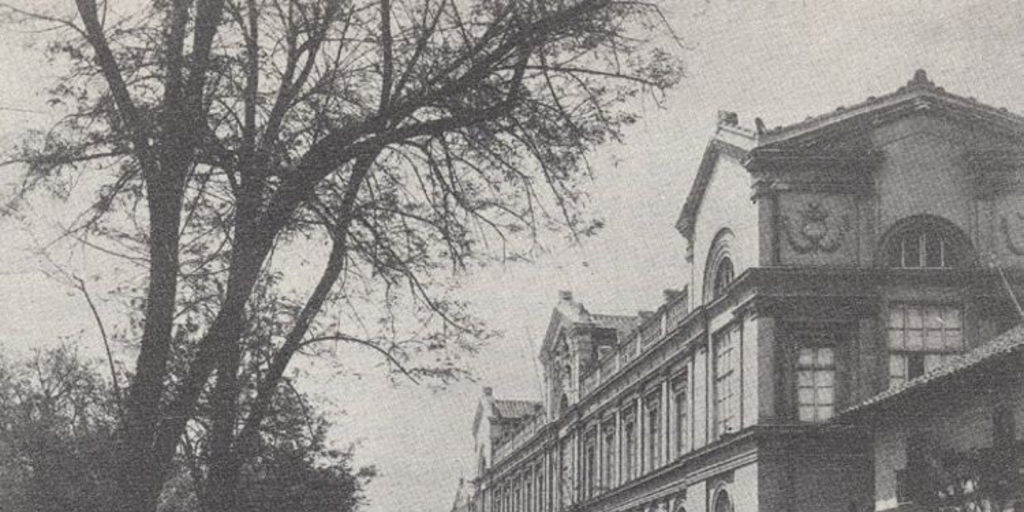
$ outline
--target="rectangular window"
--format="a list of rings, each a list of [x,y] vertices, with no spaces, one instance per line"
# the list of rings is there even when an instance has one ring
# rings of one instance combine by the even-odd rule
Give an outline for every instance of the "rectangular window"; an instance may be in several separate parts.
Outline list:
[[[622,481],[626,481],[630,480],[636,476],[637,442],[636,421],[635,408],[632,408],[623,418],[623,476]]]
[[[596,465],[597,457],[596,453],[597,447],[596,443],[597,435],[595,430],[592,430],[584,436],[583,457],[583,476],[584,480],[583,491],[583,495],[584,499],[592,497],[594,492],[594,482],[596,475]]]
[[[674,411],[673,422],[675,449],[676,456],[680,456],[689,450],[689,430],[690,428],[688,418],[688,388],[687,375],[684,373],[673,381],[672,389],[673,391],[673,407]]]
[[[740,333],[739,328],[734,326],[725,329],[716,335],[714,342],[714,431],[716,439],[727,433],[734,433],[738,430],[739,388],[739,341]]]
[[[834,393],[835,366],[834,347],[823,345],[819,340],[805,340],[799,351],[797,370],[798,390],[798,408],[800,421],[807,422],[819,422],[831,419],[834,413],[835,406]]]
[[[543,512],[545,509],[545,478],[543,464],[539,464],[535,470],[536,490],[536,510],[539,512]]]
[[[957,307],[946,306],[903,304],[892,304],[889,309],[889,316],[887,324],[889,357],[890,388],[903,384],[908,381],[931,371],[944,364],[963,351],[963,337],[960,311]]]
[[[602,490],[608,490],[614,487],[614,469],[616,462],[616,435],[614,421],[609,421],[604,424],[602,428],[602,471],[601,486]]]
[[[661,440],[662,435],[661,428],[661,393],[657,392],[648,396],[645,401],[645,407],[646,419],[645,423],[646,429],[645,458],[644,462],[646,471],[651,471],[660,466]]]

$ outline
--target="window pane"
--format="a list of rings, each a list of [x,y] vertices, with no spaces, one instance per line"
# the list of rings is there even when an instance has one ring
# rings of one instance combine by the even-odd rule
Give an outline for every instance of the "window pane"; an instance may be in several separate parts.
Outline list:
[[[935,232],[925,235],[925,262],[927,267],[934,268],[938,268],[943,266],[942,257],[942,236]]]
[[[834,400],[833,392],[833,388],[818,388],[817,391],[817,399],[815,403],[824,405],[825,404],[832,404]]]
[[[906,349],[914,351],[921,350],[923,349],[923,332],[920,330],[908,330],[906,334]]]
[[[954,308],[945,310],[943,314],[943,319],[946,329],[959,329],[961,325],[960,317],[960,313],[959,309]]]
[[[808,371],[799,371],[798,374],[798,387],[813,387],[815,383],[813,373]]]
[[[815,372],[815,384],[820,387],[833,387],[834,376],[833,371],[829,370],[821,371]]]
[[[907,322],[906,327],[909,329],[919,329],[923,327],[922,311],[917,308],[909,307],[911,308],[907,308]]]
[[[925,370],[924,363],[924,358],[922,354],[912,354],[907,357],[907,375],[908,379],[913,379],[924,374]]]
[[[822,348],[818,350],[818,364],[823,367],[831,367],[833,364],[833,350],[829,348]]]
[[[888,334],[889,342],[889,348],[893,350],[903,350],[905,347],[904,332],[902,329],[898,330],[890,329]]]
[[[897,306],[893,306],[890,310],[889,318],[889,322],[888,327],[896,329],[902,329],[904,326],[904,313],[903,308]]]
[[[826,420],[831,419],[834,413],[834,410],[833,406],[828,405],[824,406],[820,406],[818,409],[818,415],[821,420]]]
[[[932,371],[939,366],[945,363],[945,357],[939,354],[926,354],[924,357],[924,370],[926,373]]]
[[[944,339],[944,347],[946,351],[958,352],[962,350],[963,347],[961,331],[957,330],[953,331],[947,330],[943,333]]]
[[[924,326],[929,329],[939,329],[943,326],[945,321],[943,317],[944,311],[936,308],[929,308],[924,311]]]
[[[815,403],[815,390],[812,388],[802,388],[798,390],[798,404],[811,404]]]
[[[803,367],[813,366],[815,358],[814,349],[802,348],[799,352],[799,359],[798,364]]]
[[[809,422],[815,421],[815,406],[809,406],[801,405],[799,408],[799,417],[800,421]]]
[[[943,334],[941,330],[931,329],[925,332],[925,348],[930,351],[942,351],[944,348]]]
[[[913,268],[921,266],[920,255],[920,235],[916,233],[912,233],[903,238],[904,267]]]
[[[899,355],[890,355],[889,363],[890,373],[891,376],[896,376],[905,377],[906,373],[906,365],[905,356]]]

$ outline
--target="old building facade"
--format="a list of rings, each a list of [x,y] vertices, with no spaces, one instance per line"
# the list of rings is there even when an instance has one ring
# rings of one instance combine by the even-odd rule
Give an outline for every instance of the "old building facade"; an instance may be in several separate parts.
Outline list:
[[[473,420],[477,469],[463,507],[476,512],[693,512],[856,511],[893,509],[905,503],[878,493],[888,479],[877,472],[905,470],[907,456],[878,450],[879,445],[905,451],[908,445],[886,441],[906,438],[898,412],[874,413],[879,397],[896,393],[950,367],[1020,320],[1011,291],[1024,289],[1024,118],[944,91],[919,71],[908,84],[893,93],[782,128],[742,128],[735,114],[722,113],[676,225],[687,242],[688,283],[684,290],[668,291],[659,310],[633,317],[595,314],[562,291],[540,349],[546,387],[542,403],[503,402],[485,392]],[[1011,408],[1000,419],[1013,447],[1024,438],[1024,407]],[[886,456],[904,467],[878,465]]]

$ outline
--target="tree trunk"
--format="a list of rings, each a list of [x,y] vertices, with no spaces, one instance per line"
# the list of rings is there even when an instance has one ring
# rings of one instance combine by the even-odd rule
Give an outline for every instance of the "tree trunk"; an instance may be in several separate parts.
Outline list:
[[[208,466],[209,470],[204,495],[199,498],[203,501],[203,509],[212,512],[233,512],[238,510],[239,504],[238,498],[239,492],[241,461],[237,452],[235,442],[238,419],[238,402],[240,395],[239,369],[241,358],[241,350],[240,341],[224,346],[220,355],[216,379],[211,401],[212,411]]]

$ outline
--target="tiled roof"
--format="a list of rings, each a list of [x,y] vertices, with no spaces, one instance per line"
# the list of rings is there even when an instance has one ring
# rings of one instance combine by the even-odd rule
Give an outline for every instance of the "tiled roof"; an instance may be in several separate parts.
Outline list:
[[[612,328],[624,333],[629,332],[639,326],[641,320],[638,316],[622,315],[590,314],[589,318],[596,326],[604,328]]]
[[[538,402],[522,400],[494,400],[493,403],[494,410],[498,416],[507,419],[521,418],[531,416],[535,414],[542,408],[542,404]]]
[[[841,415],[845,415],[871,408],[880,403],[889,401],[897,396],[903,395],[912,390],[924,388],[939,380],[963,373],[983,363],[1018,352],[1024,353],[1024,323],[972,350],[952,359],[949,363],[940,366],[930,372],[908,381],[902,385],[887,390],[863,402],[844,411]]]

